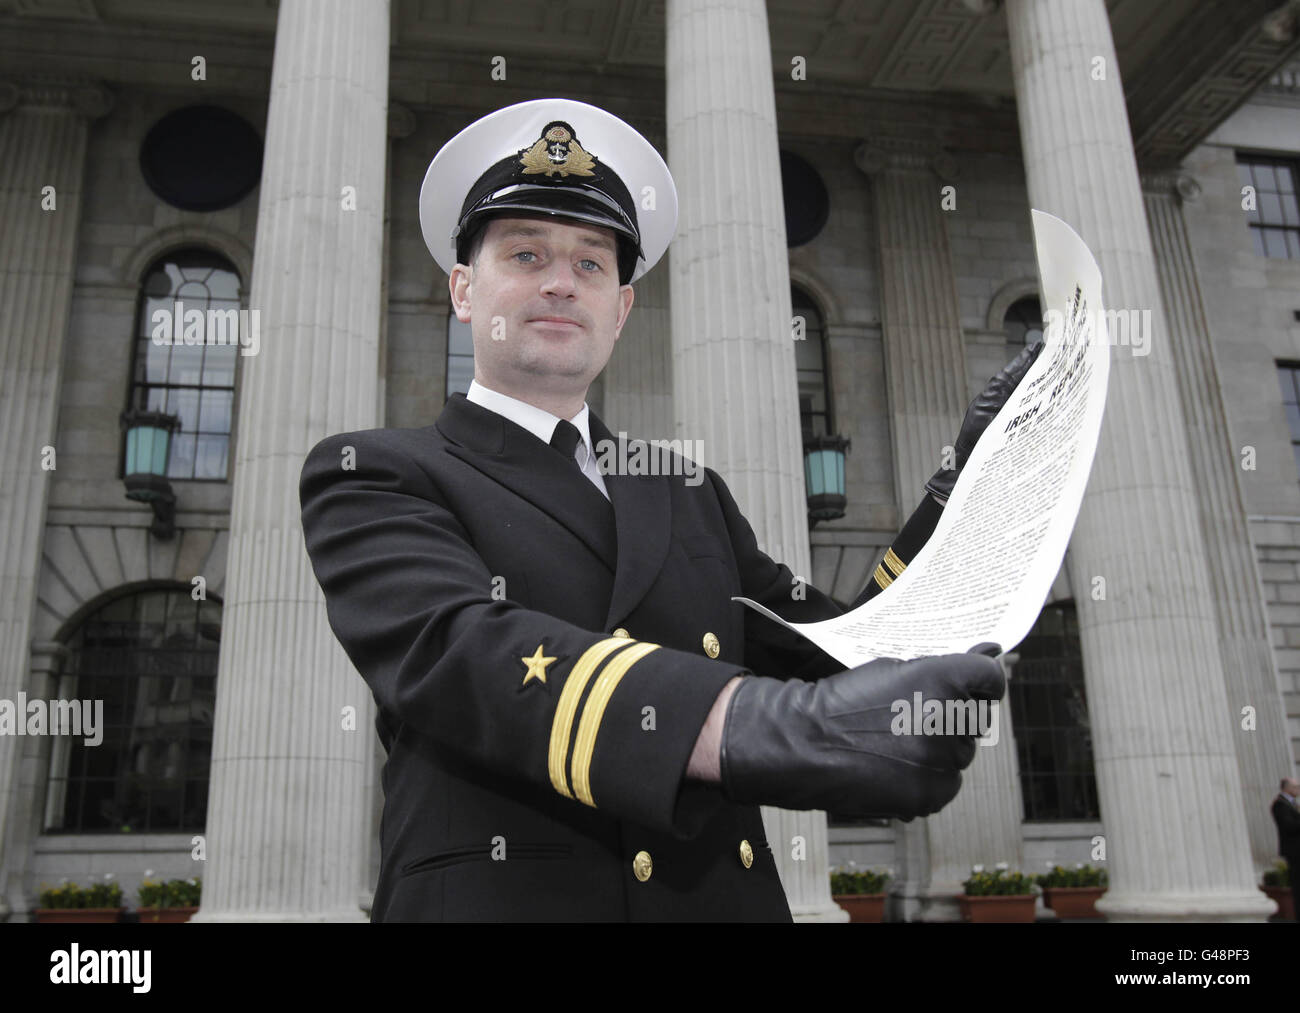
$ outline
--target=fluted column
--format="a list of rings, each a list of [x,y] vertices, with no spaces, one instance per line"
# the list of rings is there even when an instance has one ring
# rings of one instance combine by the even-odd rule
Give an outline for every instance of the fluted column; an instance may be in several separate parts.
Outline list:
[[[35,605],[35,581],[42,543],[50,474],[57,467],[59,447],[55,445],[63,349],[72,294],[89,119],[105,114],[112,104],[109,94],[100,87],[55,80],[26,80],[20,84],[0,82],[0,322],[0,699],[15,700],[28,683],[31,626]],[[0,921],[9,913],[8,897],[22,885],[9,879],[18,869],[17,856],[5,854],[12,821],[20,819],[15,791],[22,739],[11,734],[0,736]]]
[[[674,408],[678,438],[703,441],[705,462],[724,476],[765,551],[802,575],[811,571],[791,314],[790,289],[768,27],[764,0],[739,0],[723,5],[704,0],[668,0],[666,20],[667,135],[669,159],[679,193],[680,217],[670,268]],[[845,914],[829,897],[825,815],[765,810],[767,829],[793,915],[799,920],[843,920]]]
[[[1031,205],[1059,216],[1075,228],[1097,257],[1104,282],[1103,298],[1109,311],[1150,311],[1149,355],[1134,355],[1135,343],[1112,348],[1107,410],[1088,488],[1071,543],[1071,569],[1080,579],[1076,594],[1091,716],[1099,796],[1106,832],[1110,890],[1097,907],[1113,919],[1263,919],[1275,907],[1255,886],[1233,735],[1234,717],[1225,690],[1206,560],[1171,340],[1161,300],[1113,40],[1103,0],[1007,0],[1013,74]]]
[[[969,400],[964,338],[960,324],[956,286],[942,202],[942,187],[954,181],[956,168],[952,157],[920,143],[886,147],[865,143],[854,153],[857,164],[871,179],[879,241],[882,324],[899,515],[906,518],[924,494],[924,482],[942,465],[944,452],[954,444]],[[956,898],[973,864],[1022,864],[1022,813],[1014,743],[1010,734],[1010,709],[1005,700],[999,710],[999,741],[979,749],[956,798],[934,817],[896,824],[900,874],[892,888],[894,916],[902,920],[951,921],[961,918]]]
[[[966,359],[948,238],[941,205],[941,186],[953,177],[956,165],[950,155],[920,147],[883,148],[866,142],[855,153],[855,162],[871,179],[878,233],[881,306],[888,400],[894,447],[895,485],[901,517],[907,517],[921,498],[925,481],[942,465],[944,448],[953,445],[969,400],[966,390]]]
[[[1180,394],[1186,417],[1191,467],[1210,580],[1208,589],[1215,614],[1229,710],[1236,718],[1233,733],[1252,857],[1257,875],[1276,863],[1277,832],[1266,803],[1276,795],[1277,778],[1292,766],[1285,711],[1273,654],[1256,556],[1252,548],[1236,464],[1238,458],[1230,440],[1217,369],[1198,273],[1181,206],[1198,198],[1200,186],[1187,175],[1169,173],[1145,177],[1145,203]],[[1253,722],[1242,728],[1242,708],[1253,709]]]
[[[604,373],[604,408],[602,419],[616,432],[623,430],[635,437],[647,439],[672,439],[674,434],[672,387],[672,348],[669,288],[671,250],[660,263],[634,286],[634,305]]]
[[[370,749],[369,694],[328,627],[324,602],[303,545],[296,486],[307,450],[327,434],[376,426],[389,36],[388,5],[329,0],[281,0],[277,27],[250,306],[261,318],[261,352],[243,363],[229,551],[229,575],[220,658],[207,832],[207,872],[200,920],[298,921],[363,920],[359,905],[369,813],[364,790]],[[353,731],[344,727],[346,707],[355,709]]]

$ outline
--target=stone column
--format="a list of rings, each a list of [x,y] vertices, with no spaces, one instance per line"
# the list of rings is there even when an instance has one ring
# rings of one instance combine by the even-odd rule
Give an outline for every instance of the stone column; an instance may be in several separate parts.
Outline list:
[[[364,920],[360,906],[370,814],[365,791],[372,745],[367,690],[331,633],[321,593],[302,543],[297,488],[300,467],[309,449],[324,435],[376,426],[389,43],[388,4],[364,5],[338,0],[281,0],[276,36],[250,304],[260,323],[261,353],[244,359],[230,533],[229,574],[220,657],[206,848],[208,866],[199,921],[303,921]],[[345,708],[353,708],[352,731],[345,727]]]
[[[1144,177],[1145,204],[1181,399],[1186,415],[1188,447],[1200,523],[1207,552],[1210,597],[1217,622],[1218,642],[1242,788],[1245,821],[1257,875],[1276,863],[1277,833],[1266,803],[1276,794],[1277,778],[1292,767],[1285,708],[1276,671],[1257,560],[1250,541],[1246,512],[1238,480],[1237,455],[1230,439],[1199,276],[1183,216],[1182,204],[1198,199],[1201,187],[1187,175],[1168,173]],[[1252,708],[1252,720],[1243,728],[1242,708]]]
[[[669,291],[671,252],[635,285],[633,307],[604,374],[604,411],[601,417],[616,434],[621,429],[632,436],[647,439],[673,439],[674,423],[672,390],[673,366]]]
[[[879,242],[879,265],[887,392],[894,447],[895,485],[901,517],[908,517],[923,495],[924,484],[941,465],[945,448],[954,443],[969,401],[966,389],[966,359],[948,238],[941,205],[941,187],[955,177],[955,161],[947,154],[915,146],[885,148],[864,142],[855,153],[855,162],[871,178]]]
[[[704,0],[669,0],[666,13],[667,134],[669,159],[679,193],[680,215],[670,268],[674,408],[678,438],[703,441],[705,462],[724,476],[766,552],[801,575],[811,572],[791,315],[790,289],[768,27],[764,0],[738,0],[723,6]],[[825,814],[765,810],[767,829],[792,912],[798,920],[843,920],[848,916],[830,899]]]
[[[0,82],[0,335],[0,698],[13,701],[26,688],[31,659],[30,640],[50,474],[57,466],[59,448],[55,444],[63,350],[73,286],[89,120],[106,114],[112,103],[108,91],[86,83],[30,79],[18,84]],[[21,857],[6,852],[12,821],[19,820],[16,791],[22,737],[0,735],[0,921],[9,913],[7,898],[22,887],[9,879],[21,868]]]
[[[1071,567],[1080,585],[1076,592],[1111,886],[1098,907],[1114,920],[1252,920],[1265,918],[1275,906],[1256,889],[1233,737],[1235,715],[1227,698],[1198,511],[1174,356],[1161,300],[1113,40],[1103,0],[1008,0],[1007,11],[1015,89],[1031,206],[1056,214],[1075,228],[1097,257],[1104,282],[1104,302],[1110,311],[1150,311],[1147,356],[1134,355],[1135,342],[1112,348],[1108,406],[1088,489],[1071,544]],[[1094,577],[1104,578],[1104,598],[1093,598]]]
[[[891,147],[864,143],[855,153],[855,162],[871,179],[878,233],[882,324],[899,516],[906,518],[920,501],[926,480],[941,466],[959,431],[969,400],[965,346],[942,200],[942,187],[954,183],[957,169],[951,156],[925,145],[895,142]],[[979,749],[956,798],[934,817],[896,824],[900,873],[892,890],[895,917],[904,920],[952,921],[961,919],[956,897],[973,864],[1022,864],[1022,813],[1014,743],[1010,734],[1010,710],[1005,698],[999,714],[999,743]]]

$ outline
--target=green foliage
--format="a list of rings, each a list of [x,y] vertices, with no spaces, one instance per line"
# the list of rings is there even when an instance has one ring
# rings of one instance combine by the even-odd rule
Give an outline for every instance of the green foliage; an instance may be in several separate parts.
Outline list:
[[[971,877],[963,883],[966,896],[1010,896],[1033,895],[1035,891],[1032,877],[1000,867],[993,872],[985,872],[982,866],[974,866]]]
[[[1072,869],[1067,869],[1057,864],[1049,873],[1037,876],[1036,881],[1040,887],[1062,888],[1067,887],[1096,887],[1108,885],[1108,875],[1104,869],[1096,869],[1089,865],[1079,865]]]
[[[147,879],[143,881],[138,891],[139,907],[143,909],[189,907],[198,907],[200,902],[201,888],[201,880],[197,878],[186,879],[175,879],[165,882]]]
[[[65,880],[58,887],[51,887],[44,883],[39,896],[39,907],[49,909],[122,908],[122,890],[109,873],[103,880],[83,887]]]
[[[1274,868],[1265,872],[1263,876],[1263,885],[1273,887],[1290,887],[1288,864],[1284,862],[1279,861]]]
[[[854,867],[846,870],[834,869],[830,873],[831,893],[835,895],[850,895],[883,893],[891,877],[887,872],[857,871]]]

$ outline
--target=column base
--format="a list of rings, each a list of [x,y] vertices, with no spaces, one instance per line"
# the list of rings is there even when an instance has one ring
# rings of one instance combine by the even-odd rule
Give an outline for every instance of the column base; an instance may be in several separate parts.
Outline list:
[[[957,896],[961,894],[963,888],[959,882],[934,883],[928,886],[891,895],[889,899],[889,920],[907,922],[961,922],[963,918]]]
[[[202,908],[190,919],[190,923],[366,923],[370,920],[361,909],[338,909],[327,912],[298,912],[294,911],[272,912],[224,911],[211,911]]]
[[[1096,904],[1096,909],[1112,922],[1138,921],[1143,922],[1183,921],[1226,922],[1266,921],[1276,910],[1276,903],[1260,891],[1242,892],[1184,894],[1165,892],[1138,892],[1116,893],[1112,887]]]
[[[832,901],[829,906],[807,905],[791,906],[791,913],[795,923],[840,923],[849,921],[849,913]]]

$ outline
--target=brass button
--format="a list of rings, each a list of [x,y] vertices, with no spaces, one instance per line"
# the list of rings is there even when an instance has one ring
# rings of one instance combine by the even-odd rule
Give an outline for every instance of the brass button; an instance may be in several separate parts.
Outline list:
[[[623,638],[630,638],[630,634],[627,629],[620,627],[614,630],[611,635],[614,637]]]
[[[703,638],[703,648],[708,657],[712,659],[716,659],[720,652],[720,642],[714,633],[707,631]]]
[[[645,850],[637,852],[632,862],[634,875],[641,882],[646,882],[651,876],[653,867],[651,857]]]
[[[749,840],[745,839],[740,842],[739,849],[739,856],[741,861],[745,868],[749,868],[753,865],[754,855],[752,847]]]

